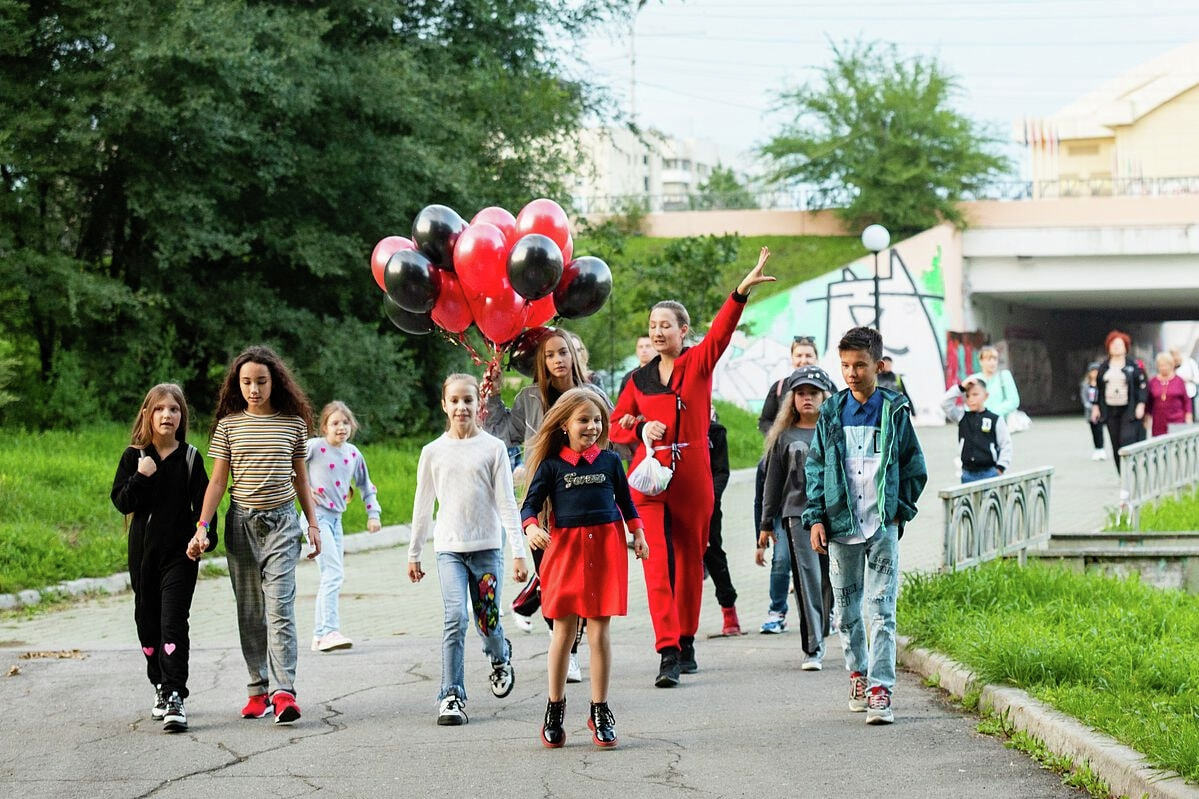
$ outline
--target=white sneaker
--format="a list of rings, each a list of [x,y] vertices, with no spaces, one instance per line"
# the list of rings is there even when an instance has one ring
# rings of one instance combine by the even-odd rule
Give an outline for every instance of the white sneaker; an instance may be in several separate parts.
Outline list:
[[[805,654],[805,658],[801,665],[801,670],[808,671],[822,671],[823,649],[814,654]]]
[[[468,723],[468,718],[464,706],[464,702],[454,694],[448,694],[440,703],[437,724],[441,726],[456,726]]]
[[[513,621],[515,626],[522,631],[526,633],[531,633],[533,628],[532,617],[523,615],[519,613],[513,612]]]
[[[317,641],[314,642],[314,647],[316,651],[325,652],[351,648],[353,644],[352,640],[343,635],[340,631],[335,630],[323,636]]]
[[[1097,461],[1106,460],[1106,451],[1103,449],[1095,449],[1091,457],[1092,461]]]
[[[566,679],[567,683],[582,683],[581,669],[579,664],[577,654],[571,653],[569,657],[568,667]]]
[[[760,626],[760,633],[765,634],[778,634],[784,632],[786,628],[786,622],[785,615],[773,611],[769,611],[765,622]]]

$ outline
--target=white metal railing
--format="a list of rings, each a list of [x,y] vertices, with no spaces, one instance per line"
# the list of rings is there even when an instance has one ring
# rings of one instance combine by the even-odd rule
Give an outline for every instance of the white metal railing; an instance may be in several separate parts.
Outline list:
[[[985,561],[1016,554],[1021,564],[1025,563],[1027,550],[1047,543],[1049,539],[1049,504],[1053,466],[1002,475],[942,490],[938,493],[944,504],[944,557],[943,570],[949,571],[976,566]]]
[[[1118,524],[1127,515],[1134,530],[1138,528],[1140,510],[1145,504],[1168,497],[1177,497],[1181,491],[1199,486],[1199,425],[1184,430],[1122,447],[1119,452],[1121,472],[1121,500],[1117,514]]]

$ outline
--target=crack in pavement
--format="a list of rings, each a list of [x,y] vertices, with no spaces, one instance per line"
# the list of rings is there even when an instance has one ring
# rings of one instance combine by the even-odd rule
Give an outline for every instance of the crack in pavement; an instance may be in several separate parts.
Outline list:
[[[685,776],[679,768],[685,748],[681,743],[669,739],[638,735],[629,735],[628,737],[637,740],[656,742],[664,744],[668,747],[667,751],[668,759],[665,765],[665,771],[660,773],[652,773],[646,776],[648,781],[665,787],[678,788],[698,794],[702,793],[710,795],[708,792],[688,784],[684,780]],[[661,779],[653,779],[659,775]]]

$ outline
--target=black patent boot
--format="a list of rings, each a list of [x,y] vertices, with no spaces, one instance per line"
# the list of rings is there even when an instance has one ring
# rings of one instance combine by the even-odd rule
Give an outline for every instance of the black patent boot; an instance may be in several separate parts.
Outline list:
[[[566,734],[564,728],[564,719],[566,702],[564,697],[561,701],[548,701],[544,723],[541,732],[541,743],[548,748],[559,748],[563,746],[566,740]]]
[[[615,722],[614,717],[606,702],[596,703],[592,702],[588,727],[593,731],[593,742],[598,746],[607,748],[616,746],[618,741],[615,729]]]
[[[677,686],[680,678],[679,649],[674,647],[670,647],[661,651],[661,660],[659,672],[654,684],[660,688],[667,688]]]
[[[679,666],[681,674],[693,674],[698,671],[698,667],[695,656],[694,636],[684,636],[680,638],[680,645]]]

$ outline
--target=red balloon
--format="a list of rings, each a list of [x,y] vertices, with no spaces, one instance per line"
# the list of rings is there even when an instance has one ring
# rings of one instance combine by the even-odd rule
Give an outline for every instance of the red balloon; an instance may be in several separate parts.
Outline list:
[[[494,225],[503,232],[507,246],[510,247],[519,238],[516,233],[516,218],[504,208],[496,206],[491,206],[481,210],[473,217],[470,224],[485,223]]]
[[[465,293],[499,297],[507,280],[507,264],[508,246],[502,231],[494,225],[486,222],[472,223],[459,237],[453,253],[454,267]]]
[[[546,324],[557,314],[553,299],[553,293],[530,303],[530,308],[528,318],[526,323],[528,327],[538,327]]]
[[[372,274],[375,281],[382,290],[386,291],[384,279],[384,270],[388,261],[396,251],[416,249],[416,244],[409,239],[401,236],[389,236],[380,240],[375,246],[371,256],[370,262]]]
[[[570,237],[569,220],[565,212],[558,203],[542,197],[529,203],[517,214],[516,223],[517,239],[532,232],[547,236],[552,240],[565,252]]]
[[[453,272],[441,271],[440,278],[440,292],[435,306],[432,311],[432,320],[440,327],[452,333],[458,333],[467,329],[473,321],[472,313],[458,278]]]
[[[474,317],[475,323],[484,336],[494,343],[502,345],[512,340],[523,330],[529,310],[529,304],[508,285],[505,292],[490,296],[467,295],[467,299]]]
[[[573,260],[573,236],[568,233],[567,241],[565,245],[561,247],[563,258],[563,263],[568,264]]]

